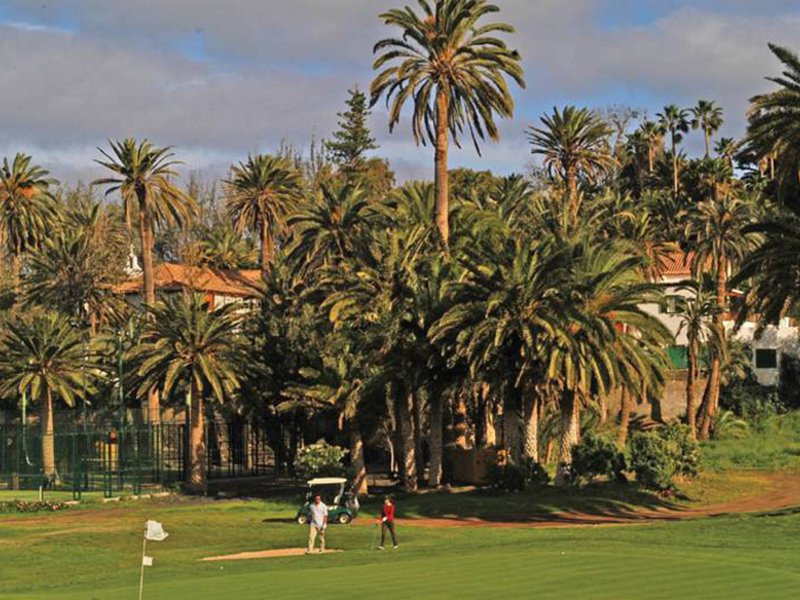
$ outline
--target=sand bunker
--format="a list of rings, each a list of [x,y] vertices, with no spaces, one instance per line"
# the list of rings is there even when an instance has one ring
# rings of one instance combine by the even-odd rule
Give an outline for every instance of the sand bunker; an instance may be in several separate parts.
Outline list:
[[[301,556],[305,555],[306,550],[302,548],[292,548],[290,549],[281,549],[260,551],[246,552],[236,554],[204,558],[200,560],[204,561],[221,561],[244,560],[287,557]],[[343,550],[326,550],[324,554],[339,553]],[[313,555],[321,554],[317,551],[314,551]]]

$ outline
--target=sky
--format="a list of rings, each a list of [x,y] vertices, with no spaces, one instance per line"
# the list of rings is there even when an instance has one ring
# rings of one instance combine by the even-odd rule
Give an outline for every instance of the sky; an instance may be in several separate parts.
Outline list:
[[[89,180],[100,173],[93,161],[110,138],[146,137],[159,145],[172,145],[187,168],[216,176],[249,153],[275,151],[283,140],[305,148],[313,137],[329,136],[353,84],[367,90],[372,76],[372,46],[394,32],[377,18],[386,9],[401,6],[411,0],[0,0],[0,157],[24,151],[62,181]],[[690,108],[700,98],[716,100],[725,110],[726,123],[719,135],[739,137],[744,131],[748,98],[773,87],[764,77],[779,74],[779,64],[767,47],[768,41],[800,51],[800,0],[493,0],[501,9],[499,18],[517,27],[505,40],[522,54],[527,89],[514,88],[515,118],[502,121],[500,143],[485,142],[480,157],[469,143],[451,155],[451,165],[492,170],[501,174],[525,171],[532,159],[524,131],[544,113],[564,104],[601,108],[619,104],[643,110],[652,116],[669,102]],[[389,132],[384,104],[377,104],[369,122],[381,148],[375,154],[389,159],[400,180],[432,176],[433,150],[415,146],[407,116],[393,133]],[[697,132],[687,137],[688,153],[700,153],[703,137]]]

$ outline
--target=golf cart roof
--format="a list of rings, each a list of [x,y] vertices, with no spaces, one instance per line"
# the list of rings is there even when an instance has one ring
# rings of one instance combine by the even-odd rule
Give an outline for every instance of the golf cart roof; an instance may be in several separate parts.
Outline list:
[[[343,485],[348,481],[344,478],[336,477],[328,477],[326,478],[317,478],[309,480],[307,483],[309,486],[328,485]]]

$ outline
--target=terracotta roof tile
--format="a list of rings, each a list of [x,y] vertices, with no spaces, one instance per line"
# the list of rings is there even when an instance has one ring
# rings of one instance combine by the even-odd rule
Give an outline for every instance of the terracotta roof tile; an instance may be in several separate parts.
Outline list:
[[[260,280],[262,274],[257,270],[245,270],[237,271],[214,269],[206,267],[195,267],[170,263],[164,263],[156,266],[154,274],[156,290],[168,291],[191,290],[203,293],[209,293],[222,296],[243,297],[253,297],[257,294],[254,288]],[[137,276],[113,288],[115,292],[123,294],[134,294],[141,293],[143,288],[143,276]]]

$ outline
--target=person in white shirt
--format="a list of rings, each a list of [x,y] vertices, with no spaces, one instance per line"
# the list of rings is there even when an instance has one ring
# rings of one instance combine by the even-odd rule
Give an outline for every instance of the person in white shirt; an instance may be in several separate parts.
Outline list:
[[[313,503],[310,508],[310,523],[308,547],[307,554],[313,552],[316,537],[319,536],[320,541],[319,546],[320,553],[325,552],[325,530],[327,525],[328,515],[328,507],[322,501],[320,495],[316,495]]]

